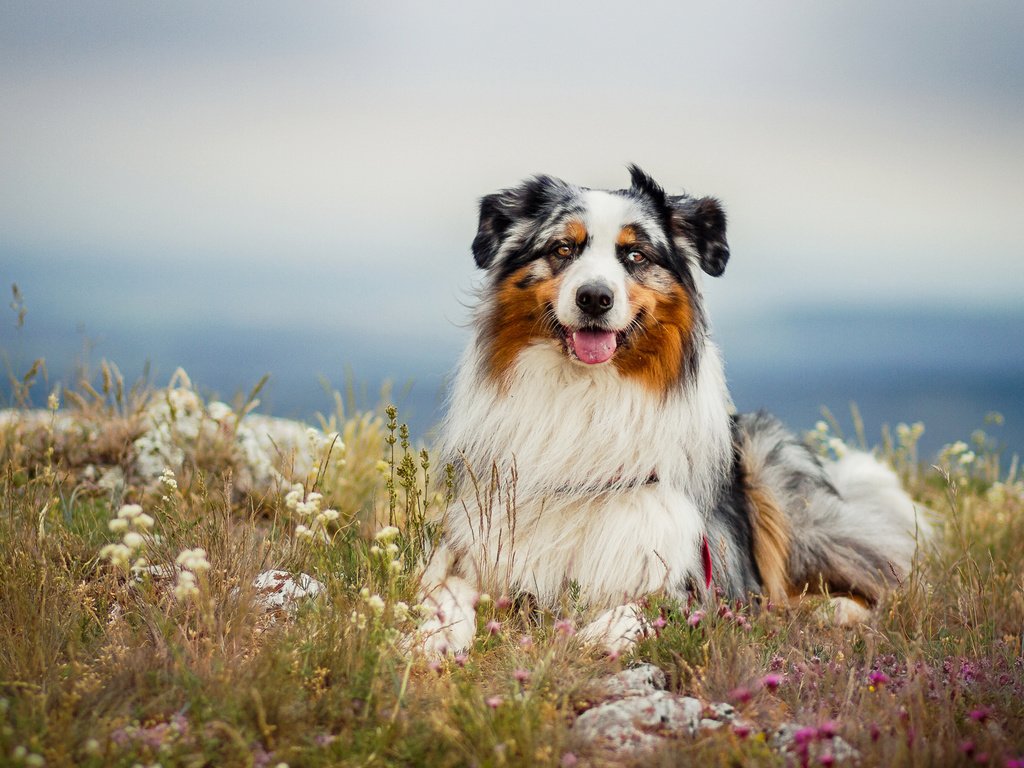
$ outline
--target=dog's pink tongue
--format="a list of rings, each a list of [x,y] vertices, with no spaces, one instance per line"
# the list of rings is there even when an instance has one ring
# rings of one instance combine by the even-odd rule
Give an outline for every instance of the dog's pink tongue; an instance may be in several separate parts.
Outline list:
[[[572,332],[571,338],[574,352],[581,361],[588,364],[596,364],[605,362],[611,358],[615,351],[617,346],[615,333],[611,331],[581,330]]]

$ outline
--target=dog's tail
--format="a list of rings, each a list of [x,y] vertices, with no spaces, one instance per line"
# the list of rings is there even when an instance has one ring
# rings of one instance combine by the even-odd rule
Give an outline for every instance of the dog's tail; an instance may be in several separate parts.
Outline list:
[[[887,587],[902,580],[909,573],[919,544],[928,540],[932,528],[930,512],[914,503],[893,471],[869,453],[849,449],[838,461],[822,461],[774,419],[763,413],[737,418],[736,431],[748,485],[752,490],[770,493],[788,524],[787,582],[790,593],[828,591],[832,594],[856,596],[873,605]]]

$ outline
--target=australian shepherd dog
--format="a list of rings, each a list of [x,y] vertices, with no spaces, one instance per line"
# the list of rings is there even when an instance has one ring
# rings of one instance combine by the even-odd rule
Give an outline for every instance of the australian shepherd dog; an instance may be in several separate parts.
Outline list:
[[[475,608],[481,590],[531,597],[536,604],[556,611],[570,588],[597,616],[582,632],[589,641],[620,650],[646,632],[639,601],[652,592],[702,599],[716,592],[731,599],[766,599],[780,605],[806,593],[825,594],[838,621],[860,621],[888,586],[906,575],[925,527],[894,473],[869,454],[851,450],[837,461],[822,460],[768,414],[736,414],[727,386],[720,354],[710,335],[702,294],[703,275],[722,276],[729,258],[725,214],[717,199],[669,194],[641,169],[631,166],[631,187],[603,192],[542,175],[483,198],[472,252],[485,276],[470,343],[460,363],[441,433],[442,456],[456,467],[456,499],[445,520],[443,538],[424,574],[424,594],[435,613],[424,628],[429,650],[461,649],[470,645],[476,631]]]

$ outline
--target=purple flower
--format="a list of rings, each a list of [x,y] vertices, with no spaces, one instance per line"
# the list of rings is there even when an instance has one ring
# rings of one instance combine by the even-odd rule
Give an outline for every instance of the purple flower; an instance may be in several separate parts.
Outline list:
[[[533,638],[529,635],[522,635],[519,641],[519,645],[524,649],[529,649],[533,647]]]
[[[824,752],[819,758],[819,762],[824,766],[832,766],[835,762],[835,758],[833,754],[829,752]]]
[[[739,687],[730,692],[730,699],[738,703],[745,703],[749,701],[752,695],[748,687]]]
[[[506,610],[512,606],[512,600],[507,596],[501,596],[497,602],[496,607],[500,610]]]
[[[500,633],[502,627],[501,622],[496,620],[492,620],[487,623],[486,628],[489,634],[494,635]]]
[[[658,617],[651,622],[652,626],[656,629],[660,629],[666,626],[667,622],[664,617],[659,615]]]
[[[460,653],[455,656],[454,659],[455,663],[461,668],[464,668],[468,658],[466,654]]]
[[[687,620],[688,625],[692,627],[696,627],[701,621],[705,616],[704,612],[700,610],[696,610],[690,614]]]
[[[554,623],[554,627],[555,631],[567,637],[575,634],[575,627],[573,623],[570,619],[560,619]]]
[[[572,768],[577,765],[578,759],[573,752],[567,752],[562,755],[560,763],[561,768]]]
[[[974,741],[970,740],[965,740],[959,744],[958,748],[960,752],[967,756],[971,756],[975,752],[976,746]]]
[[[889,682],[890,678],[883,672],[876,670],[874,670],[868,674],[868,680],[871,685],[880,686]]]
[[[837,723],[833,721],[827,721],[818,727],[818,734],[819,738],[828,739],[834,738],[837,734],[839,728]]]
[[[817,738],[817,729],[810,727],[802,727],[793,734],[793,741],[798,747],[803,747],[813,741]]]
[[[733,730],[737,737],[741,739],[744,739],[748,737],[751,731],[750,725],[743,724],[739,724],[734,726]]]
[[[530,677],[530,671],[522,668],[518,668],[514,670],[513,675],[514,679],[521,684],[525,683]]]
[[[992,709],[989,707],[981,707],[971,711],[969,714],[970,719],[983,724],[992,714]]]
[[[494,709],[498,708],[503,702],[502,696],[496,695],[488,698],[484,701],[489,708]]]
[[[776,674],[767,674],[762,679],[762,685],[771,691],[775,691],[780,686],[783,681],[783,676]]]

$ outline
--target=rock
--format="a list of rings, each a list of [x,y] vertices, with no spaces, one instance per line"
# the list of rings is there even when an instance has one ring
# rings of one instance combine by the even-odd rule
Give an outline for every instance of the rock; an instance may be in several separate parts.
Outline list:
[[[657,746],[663,736],[693,735],[697,732],[703,710],[701,702],[695,698],[676,696],[660,689],[644,695],[629,697],[604,703],[585,712],[578,717],[572,730],[587,742],[608,747],[617,752],[632,753]]]
[[[842,738],[824,730],[790,722],[783,724],[776,729],[770,740],[771,745],[775,750],[795,753],[818,762],[822,756],[828,754],[837,762],[856,761],[859,757],[858,751]]]
[[[613,698],[621,698],[649,694],[666,688],[666,678],[664,672],[653,664],[642,664],[638,666],[624,670],[603,680],[599,689],[602,697]]]
[[[308,598],[313,598],[325,591],[325,585],[305,573],[294,575],[282,570],[270,570],[260,573],[253,581],[253,586],[256,591],[254,603],[268,613],[282,610],[295,611],[299,601]]]

